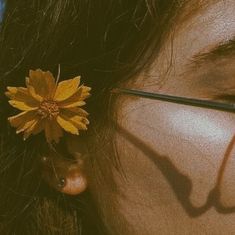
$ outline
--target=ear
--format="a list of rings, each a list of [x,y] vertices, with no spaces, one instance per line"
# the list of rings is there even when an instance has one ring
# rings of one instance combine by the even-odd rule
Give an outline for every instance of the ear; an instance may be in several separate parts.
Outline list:
[[[87,189],[87,178],[85,172],[84,166],[85,158],[84,160],[85,153],[78,152],[79,145],[77,140],[77,145],[74,138],[71,141],[70,137],[67,142],[68,144],[68,150],[72,157],[71,159],[67,159],[57,152],[52,150],[46,155],[41,158],[42,164],[42,176],[45,181],[52,187],[57,190],[63,193],[70,195],[77,195],[81,193]]]

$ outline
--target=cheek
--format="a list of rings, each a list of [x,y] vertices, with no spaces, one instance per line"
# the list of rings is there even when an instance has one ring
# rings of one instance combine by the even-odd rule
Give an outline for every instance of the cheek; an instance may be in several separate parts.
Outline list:
[[[234,114],[223,112],[161,102],[148,100],[140,100],[124,101],[119,109],[118,117],[120,129],[120,135],[125,135],[125,132],[131,133],[132,137],[138,139],[138,144],[135,145],[135,150],[132,149],[130,154],[141,151],[144,158],[154,157],[157,162],[159,156],[163,157],[178,174],[188,179],[191,185],[189,197],[193,206],[199,207],[204,205],[208,199],[208,195],[217,183],[221,168],[230,142],[231,142],[235,132],[235,125]],[[226,161],[222,178],[223,183],[223,187],[228,187],[235,178],[235,170],[234,154],[231,149],[229,154],[234,156],[230,156],[229,161]],[[226,193],[227,196],[226,201],[230,200],[231,203],[235,205],[235,193]],[[125,138],[131,142],[133,138]]]

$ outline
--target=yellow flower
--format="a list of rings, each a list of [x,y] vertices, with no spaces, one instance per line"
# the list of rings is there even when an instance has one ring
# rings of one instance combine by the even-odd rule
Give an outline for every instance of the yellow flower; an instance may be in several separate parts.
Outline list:
[[[23,111],[17,115],[7,118],[12,126],[17,128],[16,133],[24,132],[24,139],[26,139],[32,134],[34,135],[44,130],[47,142],[49,143],[53,141],[58,143],[63,134],[63,130],[72,134],[79,135],[79,130],[87,130],[87,126],[89,122],[87,118],[88,113],[80,107],[86,104],[84,100],[89,97],[91,88],[80,84],[80,76],[60,82],[57,84],[54,77],[49,71],[45,72],[39,69],[35,70],[36,71],[30,70],[29,77],[26,77],[26,87],[7,87],[8,90],[5,94],[10,98],[9,102],[11,106]]]

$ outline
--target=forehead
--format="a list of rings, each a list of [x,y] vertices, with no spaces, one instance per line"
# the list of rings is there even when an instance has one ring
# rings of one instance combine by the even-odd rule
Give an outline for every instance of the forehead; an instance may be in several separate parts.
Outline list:
[[[159,71],[159,67],[161,71],[169,69],[169,64],[173,65],[175,70],[181,69],[191,61],[196,56],[210,51],[222,44],[234,39],[235,35],[235,0],[224,0],[222,1],[209,1],[205,3],[207,1],[194,1],[195,4],[188,4],[178,13],[178,17],[173,25],[169,35],[164,44],[160,53],[151,67],[151,72],[156,75]],[[180,66],[180,68],[176,67]]]
[[[229,0],[224,1],[220,1],[212,3],[203,8],[203,6],[197,10],[197,13],[183,22],[179,21],[176,25],[176,29],[175,42],[185,50],[186,48],[188,56],[201,52],[206,52],[219,43],[233,39],[235,35],[235,1]],[[186,52],[183,53],[186,54]]]

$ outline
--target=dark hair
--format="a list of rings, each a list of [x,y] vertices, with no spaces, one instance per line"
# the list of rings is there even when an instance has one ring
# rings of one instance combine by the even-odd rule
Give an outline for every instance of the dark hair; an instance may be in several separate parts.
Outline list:
[[[7,117],[11,115],[14,110],[10,108],[4,95],[6,86],[24,86],[24,79],[30,69],[37,69],[50,70],[55,74],[60,63],[61,69],[61,78],[66,79],[80,74],[83,82],[88,86],[92,87],[92,96],[87,103],[91,122],[88,132],[80,137],[94,146],[109,146],[109,142],[105,137],[104,132],[108,130],[108,105],[110,105],[109,92],[110,88],[131,77],[144,68],[158,51],[173,18],[182,1],[172,0],[104,0],[100,1],[80,0],[51,0],[47,1],[33,0],[8,0],[6,4],[6,9],[1,27],[0,40],[0,124],[1,128],[0,139],[0,234],[44,234],[81,234],[97,234],[106,234],[89,191],[78,197],[69,197],[50,189],[42,182],[38,165],[38,156],[42,146],[39,138],[32,138],[24,142],[7,123]],[[100,150],[99,157],[91,157],[90,164],[99,164],[101,174],[109,164],[116,164],[115,158],[105,156]],[[96,148],[90,148],[91,154]]]

